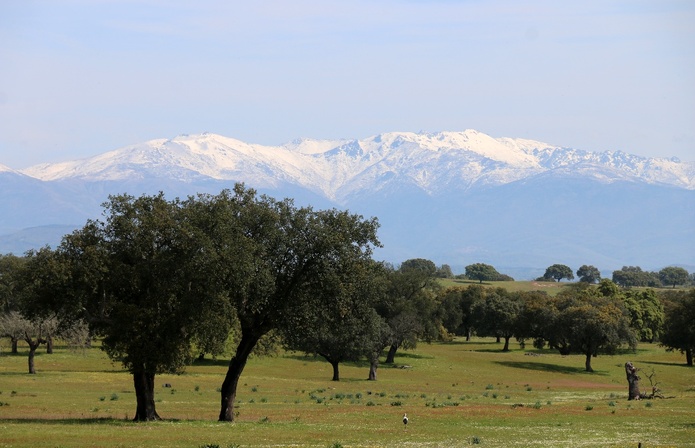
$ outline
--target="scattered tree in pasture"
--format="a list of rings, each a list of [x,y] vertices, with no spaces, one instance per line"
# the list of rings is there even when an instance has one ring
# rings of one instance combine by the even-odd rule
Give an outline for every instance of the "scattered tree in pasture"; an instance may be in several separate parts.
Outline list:
[[[440,291],[436,299],[440,304],[441,322],[447,332],[449,333],[466,337],[466,341],[470,341],[474,327],[474,321],[472,313],[472,309],[474,304],[485,299],[486,295],[486,287],[475,284],[464,287],[453,287]]]
[[[684,268],[671,266],[662,269],[658,274],[660,280],[662,284],[666,286],[671,285],[673,289],[678,285],[683,285],[687,283],[689,276],[688,272]]]
[[[661,301],[653,289],[647,289],[643,290],[629,290],[624,293],[623,298],[623,302],[631,317],[631,327],[635,330],[640,341],[645,342],[653,342],[659,339],[664,321],[664,308]]]
[[[524,348],[526,339],[532,339],[534,347],[541,349],[545,346],[545,341],[544,337],[546,326],[555,319],[557,312],[554,306],[554,299],[550,297],[543,291],[521,291],[515,293],[522,302],[521,310],[516,322],[515,336]]]
[[[451,268],[448,264],[442,264],[437,270],[435,275],[439,278],[454,278],[454,276],[453,272]]]
[[[624,288],[635,287],[657,287],[661,285],[658,275],[652,272],[643,271],[639,266],[624,266],[619,270],[613,271],[612,276],[612,281],[620,286]]]
[[[473,325],[478,335],[485,336],[493,336],[504,339],[504,346],[502,351],[509,351],[509,341],[517,332],[517,320],[522,308],[522,302],[517,294],[512,294],[501,288],[496,288],[491,291],[487,291],[484,300],[476,302],[473,306],[471,311],[473,319]]]
[[[571,288],[563,291],[553,300],[554,310],[546,316],[548,320],[545,324],[544,337],[552,348],[556,348],[561,354],[578,353],[585,355],[585,370],[592,373],[591,358],[598,355],[599,351],[611,353],[621,345],[626,344],[633,349],[636,345],[636,339],[633,330],[630,326],[630,316],[619,298],[601,296],[596,289],[586,288]]]
[[[283,332],[292,325],[294,312],[312,312],[337,305],[336,297],[325,291],[326,286],[335,291],[348,286],[342,283],[350,282],[350,273],[357,272],[371,262],[371,248],[379,244],[376,238],[377,221],[337,210],[315,211],[310,208],[296,208],[290,199],[280,201],[264,196],[258,197],[255,191],[238,184],[232,192],[224,191],[218,195],[199,195],[191,218],[206,235],[205,249],[210,253],[209,282],[230,302],[240,326],[240,338],[221,388],[220,421],[233,421],[235,400],[238,382],[250,354],[261,338],[272,330]]]
[[[495,281],[499,279],[500,273],[492,266],[488,264],[482,263],[475,263],[465,267],[465,276],[472,280],[477,280],[481,283],[484,281]]]
[[[83,344],[86,339],[87,333],[84,325],[80,322],[73,322],[70,326],[66,326],[61,330],[59,327],[59,322],[56,316],[52,315],[44,317],[37,317],[30,319],[25,317],[17,311],[11,311],[0,316],[0,334],[26,342],[29,348],[28,359],[28,374],[36,374],[35,361],[35,354],[37,349],[42,345],[48,343],[49,338],[54,337],[60,337],[62,332],[71,343],[75,339],[76,343]]]
[[[26,257],[19,257],[11,254],[5,255],[0,254],[0,311],[5,313],[19,309],[19,282],[18,275],[26,261]]]
[[[26,261],[26,257],[18,257],[12,254],[4,255],[0,255],[0,313],[9,313],[13,311],[19,311],[20,307],[20,295],[21,291],[19,275]],[[11,333],[3,336],[10,338],[11,348],[11,352],[17,354],[17,343],[19,339]]]
[[[154,384],[156,374],[181,372],[194,356],[192,344],[198,331],[210,322],[202,320],[212,308],[218,313],[228,312],[223,296],[209,289],[210,256],[199,229],[192,226],[191,214],[180,200],[167,201],[161,192],[158,196],[142,196],[138,199],[127,195],[111,196],[105,206],[106,221],[90,221],[83,228],[64,238],[59,249],[60,254],[69,264],[71,273],[66,302],[67,306],[82,308],[94,331],[103,336],[102,347],[111,359],[120,361],[132,375],[136,397],[135,422],[160,419],[155,407]]]
[[[601,275],[599,269],[591,265],[582,265],[577,271],[576,273],[579,278],[579,282],[593,283],[598,283],[601,279]]]
[[[440,304],[440,312],[442,324],[448,333],[458,335],[462,335],[466,333],[462,328],[464,313],[462,306],[462,292],[466,289],[461,287],[450,287],[439,292],[437,299]]]
[[[333,369],[332,381],[339,381],[339,363],[349,361],[355,361],[372,353],[375,341],[382,339],[382,330],[386,323],[377,313],[373,306],[379,291],[380,282],[378,279],[379,265],[374,263],[373,268],[365,267],[359,271],[343,272],[335,272],[333,278],[327,278],[323,290],[318,293],[330,296],[320,301],[323,306],[317,309],[307,309],[316,306],[312,303],[303,303],[298,306],[308,308],[292,310],[291,324],[285,327],[283,338],[286,348],[320,356],[330,363]],[[334,280],[335,285],[328,284]]]
[[[695,352],[695,288],[688,291],[684,291],[671,295],[664,301],[665,309],[665,316],[663,330],[660,342],[669,351],[677,350],[686,355],[686,364],[693,367],[693,355]]]
[[[555,264],[548,267],[545,272],[542,278],[549,279],[553,279],[559,283],[562,279],[566,279],[570,280],[574,279],[574,275],[572,271],[568,266],[560,264]]]
[[[408,349],[416,346],[418,339],[433,340],[439,336],[440,324],[436,294],[441,288],[436,278],[436,267],[431,261],[422,259],[412,259],[403,262],[398,270],[388,269],[388,286],[383,299],[376,306],[377,311],[386,321],[390,328],[391,340],[385,363],[390,364],[394,362],[397,351],[400,347]]]

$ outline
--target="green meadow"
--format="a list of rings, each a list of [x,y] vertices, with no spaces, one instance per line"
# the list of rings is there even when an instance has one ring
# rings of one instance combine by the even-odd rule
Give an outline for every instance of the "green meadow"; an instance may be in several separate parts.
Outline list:
[[[399,352],[396,367],[381,365],[377,382],[367,381],[368,365],[358,363],[341,365],[341,382],[330,381],[332,371],[327,361],[285,351],[271,357],[252,357],[240,379],[236,420],[232,423],[217,423],[220,386],[227,368],[227,360],[208,360],[191,365],[184,374],[157,376],[157,409],[164,422],[131,423],[135,402],[131,377],[96,347],[80,351],[58,346],[53,355],[37,354],[37,375],[26,374],[27,354],[10,355],[7,341],[2,341],[0,360],[0,447],[197,447],[208,446],[231,447],[380,447],[403,446],[442,447],[470,446],[497,447],[638,447],[695,447],[695,369],[684,366],[684,357],[650,344],[641,344],[636,352],[597,356],[593,363],[596,373],[584,373],[582,356],[562,356],[550,350],[522,350],[515,343],[511,352],[503,353],[492,338],[419,345],[415,350]],[[624,362],[631,361],[642,369],[641,390],[651,391],[646,374],[652,374],[666,398],[628,402]],[[406,411],[410,419],[406,428],[400,419]]]

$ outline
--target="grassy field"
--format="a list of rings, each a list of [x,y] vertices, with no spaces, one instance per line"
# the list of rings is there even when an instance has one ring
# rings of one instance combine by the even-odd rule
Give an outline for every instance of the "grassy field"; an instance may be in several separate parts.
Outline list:
[[[481,285],[487,287],[501,287],[511,292],[518,291],[544,291],[553,296],[572,283],[564,282],[549,282],[527,281],[510,281],[480,282],[471,280],[453,279],[439,279],[440,284],[445,288],[454,287],[466,287],[472,285]]]
[[[238,416],[234,423],[218,423],[219,389],[226,369],[226,361],[208,361],[192,366],[181,376],[157,376],[157,410],[166,421],[147,423],[131,423],[135,402],[131,377],[109,361],[97,347],[80,353],[59,347],[53,355],[39,354],[36,360],[38,375],[27,375],[25,354],[11,356],[5,340],[0,348],[0,447],[200,447],[206,445],[288,447],[391,447],[395,446],[452,447],[477,445],[491,447],[638,447],[695,447],[695,369],[684,366],[684,357],[645,343],[636,351],[611,356],[601,355],[593,361],[594,373],[584,373],[582,356],[561,356],[553,352],[517,349],[502,354],[501,346],[488,338],[420,346],[415,350],[399,353],[396,367],[380,366],[378,382],[367,382],[368,366],[355,363],[341,366],[341,382],[330,382],[332,372],[329,363],[292,353],[250,360],[240,382]],[[623,365],[629,360],[642,369],[642,390],[650,390],[645,373],[653,372],[666,399],[627,402],[627,385]],[[404,411],[411,417],[407,428],[400,422]],[[170,382],[173,388],[161,387]]]

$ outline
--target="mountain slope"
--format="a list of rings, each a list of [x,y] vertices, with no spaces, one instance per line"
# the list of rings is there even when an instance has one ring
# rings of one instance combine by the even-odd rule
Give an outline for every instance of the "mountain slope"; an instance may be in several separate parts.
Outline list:
[[[462,132],[417,133],[393,132],[360,139],[334,141],[302,139],[280,146],[255,145],[213,134],[187,135],[135,144],[83,160],[34,166],[19,173],[8,169],[0,173],[0,188],[11,193],[0,202],[0,231],[51,225],[80,225],[88,218],[100,217],[100,204],[113,193],[152,194],[163,190],[170,198],[203,192],[216,193],[240,181],[274,197],[293,197],[299,205],[309,204],[317,208],[337,207],[379,218],[382,225],[379,235],[385,247],[377,251],[377,257],[398,263],[408,258],[422,257],[460,267],[477,261],[502,267],[543,269],[553,263],[569,264],[574,269],[585,263],[609,270],[635,264],[651,270],[671,264],[695,265],[695,162],[640,157],[621,152],[594,153],[525,139],[495,138],[469,129]],[[0,252],[7,246],[0,237]]]

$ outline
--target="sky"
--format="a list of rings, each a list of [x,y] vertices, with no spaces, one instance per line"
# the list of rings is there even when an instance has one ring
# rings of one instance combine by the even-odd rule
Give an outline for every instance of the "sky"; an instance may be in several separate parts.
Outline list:
[[[392,131],[429,132],[475,129],[494,137],[525,138],[588,151],[622,151],[648,157],[672,157],[695,162],[695,2],[688,0],[565,1],[469,0],[294,0],[290,1],[182,0],[1,0],[0,5],[0,163],[19,170],[32,165],[84,158],[147,140],[208,132],[266,145],[280,145],[298,138],[332,139],[361,138]]]

